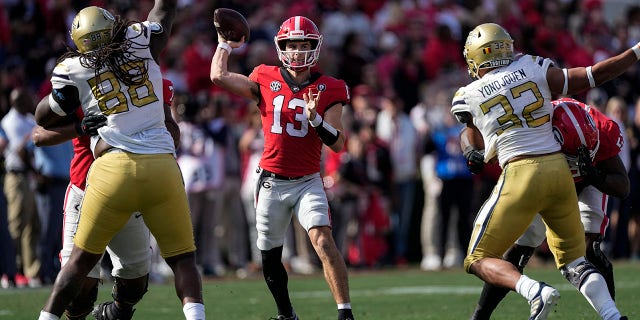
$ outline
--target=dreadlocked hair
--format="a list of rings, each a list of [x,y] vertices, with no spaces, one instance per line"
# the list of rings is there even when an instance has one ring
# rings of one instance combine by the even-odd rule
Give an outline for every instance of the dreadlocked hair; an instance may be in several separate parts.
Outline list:
[[[116,20],[112,28],[112,39],[110,43],[102,46],[98,49],[83,53],[78,52],[78,51],[67,46],[68,50],[58,61],[61,61],[67,58],[79,57],[80,64],[86,68],[94,69],[98,84],[102,81],[100,76],[104,73],[103,69],[106,68],[115,74],[116,78],[128,86],[143,84],[148,79],[146,60],[150,59],[133,55],[131,48],[138,49],[144,49],[150,45],[142,45],[134,41],[134,40],[142,35],[142,33],[133,38],[126,39],[126,34],[128,27],[139,22],[134,20],[121,19],[120,16],[116,16]]]

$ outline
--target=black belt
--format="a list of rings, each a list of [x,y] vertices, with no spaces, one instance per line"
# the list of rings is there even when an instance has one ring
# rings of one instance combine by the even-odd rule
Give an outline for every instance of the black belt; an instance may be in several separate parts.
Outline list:
[[[262,169],[260,176],[263,177],[269,177],[281,180],[295,180],[303,178],[305,176],[302,176],[290,177],[277,174],[264,169]]]

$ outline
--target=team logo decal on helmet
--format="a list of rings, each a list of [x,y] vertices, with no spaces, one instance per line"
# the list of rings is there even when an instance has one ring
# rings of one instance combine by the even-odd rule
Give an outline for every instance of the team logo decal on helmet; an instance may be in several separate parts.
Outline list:
[[[513,40],[507,31],[499,25],[494,23],[486,23],[478,26],[469,33],[464,46],[463,55],[467,63],[469,75],[474,79],[479,79],[478,70],[482,69],[509,65],[513,60],[514,53],[513,46]]]
[[[102,8],[95,6],[91,6],[83,9],[75,16],[71,26],[70,35],[79,52],[84,53],[95,50],[102,46],[111,42],[112,34],[112,28],[115,22],[115,17],[108,11]]]
[[[270,88],[272,92],[277,92],[281,90],[282,86],[282,84],[278,81],[275,80],[270,83]]]
[[[302,16],[296,16],[290,18],[283,22],[277,34],[274,38],[278,57],[285,67],[295,70],[301,70],[316,65],[318,61],[321,46],[323,38],[314,22],[307,18]],[[292,50],[293,51],[286,50],[286,45],[287,41],[310,41],[311,45],[311,50],[302,51]]]

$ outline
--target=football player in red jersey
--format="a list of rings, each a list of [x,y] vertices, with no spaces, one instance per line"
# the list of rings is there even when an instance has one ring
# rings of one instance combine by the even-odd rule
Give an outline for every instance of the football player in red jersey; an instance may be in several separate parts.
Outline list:
[[[578,197],[582,223],[585,231],[586,257],[604,277],[611,297],[615,297],[613,266],[599,247],[608,224],[606,213],[608,196],[624,198],[629,195],[630,183],[625,167],[619,155],[623,141],[620,130],[616,122],[591,106],[570,98],[563,98],[552,101],[554,112],[553,124],[556,138],[562,146],[562,150],[566,157],[574,177]],[[545,239],[545,226],[538,214],[527,230],[505,254],[504,258],[513,264],[522,272],[533,252]],[[492,313],[510,289],[494,286],[486,283],[471,320],[490,319]]]
[[[260,65],[248,76],[228,71],[227,62],[232,49],[240,47],[245,41],[229,41],[218,33],[219,44],[212,60],[210,76],[213,83],[234,93],[256,101],[260,110],[265,140],[264,150],[258,169],[260,176],[257,182],[255,197],[256,215],[256,227],[258,232],[257,247],[262,251],[263,275],[276,303],[278,311],[277,319],[298,319],[293,309],[287,289],[287,273],[281,261],[284,235],[294,213],[305,229],[322,263],[325,277],[337,305],[339,320],[353,319],[350,302],[346,265],[332,238],[329,208],[320,173],[321,152],[324,144],[336,152],[342,149],[345,141],[341,122],[342,106],[350,101],[349,90],[345,82],[319,73],[316,67],[323,38],[316,25],[306,17],[296,16],[284,21],[274,39],[278,56],[284,67]]]
[[[112,239],[107,248],[113,265],[112,275],[114,279],[112,294],[114,301],[104,303],[109,311],[104,315],[99,315],[98,319],[130,319],[134,311],[133,307],[142,297],[147,290],[151,256],[149,231],[138,213],[132,215],[123,229]],[[68,260],[73,246],[73,237],[77,229],[80,216],[80,207],[84,194],[87,174],[94,158],[90,148],[90,136],[100,127],[106,125],[106,119],[103,115],[84,117],[81,109],[77,109],[74,123],[46,129],[40,126],[35,127],[32,137],[36,146],[54,145],[71,139],[74,147],[74,156],[71,161],[70,170],[70,180],[65,197],[64,206],[63,247],[60,253],[61,264],[64,266]],[[65,308],[65,317],[70,320],[82,320],[92,312],[97,296],[100,277],[100,264],[97,264],[89,273],[79,292],[71,303]],[[170,106],[173,99],[173,83],[167,79],[163,79],[163,95],[165,106],[165,123],[175,142],[179,141],[180,132],[175,121],[171,116]]]

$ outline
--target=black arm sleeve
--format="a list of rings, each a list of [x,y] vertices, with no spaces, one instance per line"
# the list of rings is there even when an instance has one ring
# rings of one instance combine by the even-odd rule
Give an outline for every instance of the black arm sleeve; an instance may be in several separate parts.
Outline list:
[[[464,124],[468,123],[472,121],[472,117],[470,113],[468,112],[457,112],[459,113],[455,113],[455,116],[459,122]]]
[[[80,105],[79,94],[78,89],[74,86],[67,85],[62,88],[58,89],[53,89],[51,94],[53,98],[60,106],[65,113],[68,114],[74,111]]]

